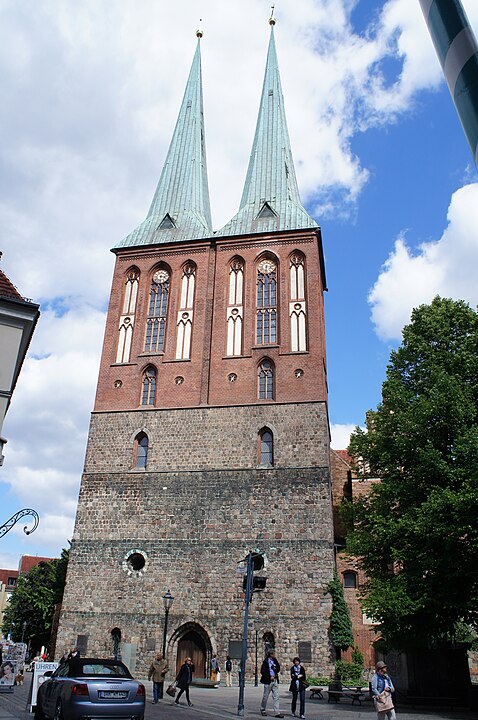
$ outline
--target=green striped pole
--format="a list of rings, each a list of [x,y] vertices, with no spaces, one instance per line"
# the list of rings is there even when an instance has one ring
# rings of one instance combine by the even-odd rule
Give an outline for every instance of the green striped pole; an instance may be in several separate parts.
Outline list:
[[[478,169],[478,46],[460,0],[419,0],[451,94]]]

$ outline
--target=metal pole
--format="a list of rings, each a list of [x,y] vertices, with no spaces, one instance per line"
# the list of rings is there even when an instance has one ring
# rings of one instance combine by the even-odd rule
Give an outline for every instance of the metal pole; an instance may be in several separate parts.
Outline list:
[[[166,646],[167,632],[168,624],[169,608],[165,608],[165,619],[163,637],[163,648],[162,650],[163,658],[166,658]]]
[[[475,163],[478,168],[478,46],[460,0],[419,0],[423,13],[461,123],[472,152]]]
[[[244,715],[244,695],[245,677],[247,649],[248,620],[250,599],[252,588],[253,566],[253,556],[252,552],[249,552],[247,558],[247,568],[246,591],[244,615],[244,620],[242,644],[241,667],[239,686],[238,716],[243,717]]]
[[[258,630],[256,626],[255,631],[255,671],[254,686],[258,688]]]

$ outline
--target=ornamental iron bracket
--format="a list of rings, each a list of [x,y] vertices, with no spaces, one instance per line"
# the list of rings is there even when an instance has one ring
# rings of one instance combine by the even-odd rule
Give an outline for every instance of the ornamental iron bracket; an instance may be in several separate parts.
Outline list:
[[[35,531],[38,526],[39,522],[39,515],[35,510],[31,509],[22,509],[16,513],[8,520],[4,524],[0,526],[0,538],[10,531],[11,529],[22,517],[29,516],[33,517],[34,521],[33,527],[29,530],[27,525],[23,529],[26,535],[29,535]]]

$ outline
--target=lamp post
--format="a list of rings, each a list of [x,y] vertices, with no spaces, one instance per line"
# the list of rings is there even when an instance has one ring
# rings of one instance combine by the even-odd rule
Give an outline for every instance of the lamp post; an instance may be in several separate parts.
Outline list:
[[[254,686],[258,688],[258,632],[258,627],[257,620],[254,624],[255,634],[255,665],[254,682]]]
[[[23,645],[24,642],[24,637],[27,625],[27,622],[25,621],[23,621],[22,626],[22,637],[21,641]]]
[[[166,645],[167,635],[168,621],[169,611],[173,605],[174,599],[169,590],[162,597],[163,601],[163,605],[165,612],[165,617],[163,637],[163,647],[162,652],[164,659],[166,656]]]

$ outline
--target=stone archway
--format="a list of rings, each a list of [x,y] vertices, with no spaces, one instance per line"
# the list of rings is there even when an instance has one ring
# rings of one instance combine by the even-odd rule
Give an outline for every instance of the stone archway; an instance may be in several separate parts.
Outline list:
[[[176,674],[187,657],[191,657],[195,668],[194,675],[194,679],[207,678],[206,670],[211,657],[212,650],[210,640],[207,632],[199,624],[193,623],[187,623],[176,631],[174,639],[177,645],[176,662]]]

